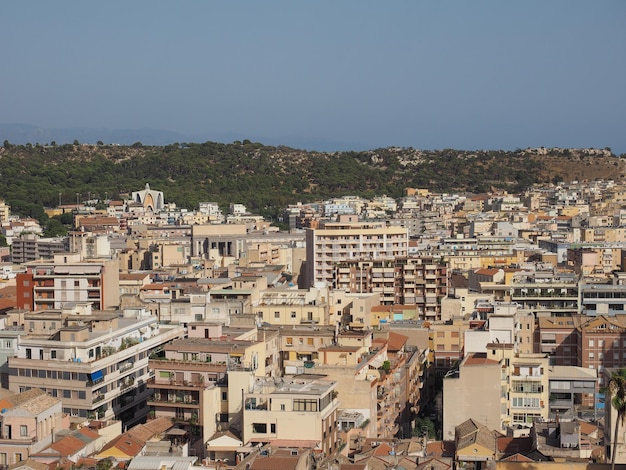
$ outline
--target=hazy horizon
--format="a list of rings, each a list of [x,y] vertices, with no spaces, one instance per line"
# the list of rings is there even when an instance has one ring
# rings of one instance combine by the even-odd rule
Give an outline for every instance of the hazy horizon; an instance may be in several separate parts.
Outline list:
[[[618,0],[599,2],[572,0],[513,2],[377,2],[369,1],[301,3],[270,0],[266,2],[201,2],[157,3],[144,1],[95,3],[71,1],[59,2],[8,2],[3,9],[3,85],[0,89],[0,124],[22,123],[43,129],[152,130],[202,141],[229,142],[246,139],[267,144],[319,150],[362,150],[394,146],[427,149],[504,149],[535,147],[611,148],[615,154],[626,153],[626,88],[623,83],[626,4]]]

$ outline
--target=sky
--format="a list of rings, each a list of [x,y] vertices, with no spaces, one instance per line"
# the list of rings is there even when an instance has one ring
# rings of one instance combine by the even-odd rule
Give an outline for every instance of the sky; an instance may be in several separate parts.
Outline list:
[[[522,2],[473,0],[337,1],[216,0],[180,1],[108,0],[104,2],[7,0],[0,7],[0,123],[22,123],[48,128],[161,129],[223,142],[243,139],[317,150],[362,150],[393,146],[427,149],[506,149],[533,147],[611,147],[615,153],[626,153],[626,1],[526,0]]]

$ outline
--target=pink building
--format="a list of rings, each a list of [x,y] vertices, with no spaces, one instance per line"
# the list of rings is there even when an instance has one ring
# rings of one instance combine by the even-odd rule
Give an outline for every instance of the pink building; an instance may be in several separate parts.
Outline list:
[[[0,465],[9,465],[26,459],[32,454],[38,452],[52,443],[54,434],[65,429],[69,429],[69,417],[63,414],[61,400],[50,396],[41,389],[34,388],[21,393],[4,392],[0,402]]]

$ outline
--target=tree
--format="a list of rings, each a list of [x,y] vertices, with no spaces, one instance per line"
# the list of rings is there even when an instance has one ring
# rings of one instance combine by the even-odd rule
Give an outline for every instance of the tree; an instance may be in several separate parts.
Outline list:
[[[56,217],[52,217],[54,218],[49,219],[45,226],[44,231],[44,236],[49,237],[56,237],[63,236],[67,235],[67,229]]]
[[[604,393],[608,393],[611,405],[617,414],[615,422],[614,436],[611,448],[611,469],[614,470],[615,464],[617,444],[620,424],[623,425],[626,418],[626,369],[620,369],[612,372],[608,385],[603,390]]]

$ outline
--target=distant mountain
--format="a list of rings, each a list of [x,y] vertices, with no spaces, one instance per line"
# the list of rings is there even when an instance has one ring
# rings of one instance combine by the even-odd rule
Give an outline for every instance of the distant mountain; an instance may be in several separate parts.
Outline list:
[[[271,137],[243,135],[232,133],[221,133],[189,134],[166,130],[149,128],[131,129],[85,128],[47,128],[26,124],[0,124],[0,144],[6,140],[12,144],[23,145],[28,143],[45,145],[54,142],[58,145],[72,143],[76,140],[82,143],[94,144],[100,141],[107,144],[131,145],[140,141],[143,145],[158,146],[169,145],[175,143],[203,143],[208,141],[226,143],[241,141],[245,139],[276,146],[283,145],[305,150],[328,152],[333,151],[366,150],[366,146],[360,143],[331,140],[320,138],[296,136],[285,136]]]
[[[44,128],[26,124],[0,124],[0,143],[7,139],[10,143],[21,145],[29,143],[34,144],[38,143],[44,145],[54,141],[59,145],[73,142],[77,140],[81,143],[90,143],[94,144],[99,141],[110,144],[130,145],[137,142],[147,145],[167,145],[178,142],[197,142],[202,139],[198,136],[188,135],[171,131],[147,128],[137,129],[76,128]]]

